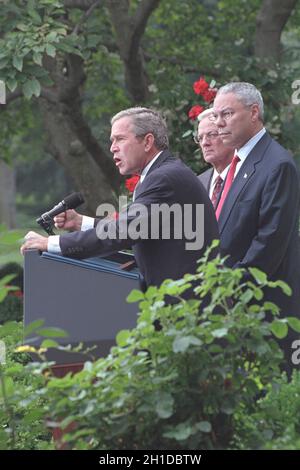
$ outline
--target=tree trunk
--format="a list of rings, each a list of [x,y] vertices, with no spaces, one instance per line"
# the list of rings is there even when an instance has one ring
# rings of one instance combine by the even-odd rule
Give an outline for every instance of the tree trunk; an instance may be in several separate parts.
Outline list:
[[[44,100],[40,100],[40,106],[44,121],[44,126],[48,136],[48,150],[63,166],[74,182],[75,187],[83,193],[86,203],[87,212],[94,217],[99,203],[106,202],[116,205],[117,201],[116,193],[112,190],[113,181],[109,181],[106,175],[79,138],[74,122],[73,117],[70,113],[70,109],[62,103],[52,104]]]
[[[298,0],[263,0],[261,8],[257,16],[256,21],[255,52],[255,56],[262,59],[268,58],[279,62],[281,49],[280,42],[281,33],[293,10]]]
[[[83,193],[86,203],[86,208],[89,214],[94,215],[99,203],[107,202],[116,205],[120,176],[111,158],[94,137],[88,124],[85,120],[82,113],[80,90],[85,78],[82,59],[74,55],[67,55],[64,62],[58,59],[54,60],[48,57],[44,63],[56,85],[51,90],[43,89],[44,97],[39,99],[40,106],[48,139],[48,150],[64,167],[67,173],[72,178],[77,189]]]
[[[15,186],[15,172],[13,167],[8,165],[2,160],[0,160],[0,223],[6,225],[10,229],[16,228],[16,219],[15,196],[16,189]]]

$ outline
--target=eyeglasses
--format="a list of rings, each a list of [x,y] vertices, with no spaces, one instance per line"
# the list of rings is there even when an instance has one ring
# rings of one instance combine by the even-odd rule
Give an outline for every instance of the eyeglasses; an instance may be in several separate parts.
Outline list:
[[[230,120],[235,112],[233,111],[223,111],[219,113],[212,113],[209,117],[210,121],[215,122],[220,118],[223,120],[227,121]]]
[[[193,138],[195,143],[198,144],[202,144],[202,143],[204,139],[205,138],[210,141],[214,140],[219,136],[218,132],[207,132],[209,133],[198,136],[196,134]]]

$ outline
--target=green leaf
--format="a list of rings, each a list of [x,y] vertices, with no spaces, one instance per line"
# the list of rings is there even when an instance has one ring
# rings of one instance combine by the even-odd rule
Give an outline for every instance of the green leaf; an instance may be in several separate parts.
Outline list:
[[[4,399],[4,396],[3,389],[4,387],[5,396],[8,397],[12,395],[14,391],[14,383],[12,378],[11,377],[3,376],[2,379],[3,381],[0,388],[0,398]]]
[[[39,81],[36,79],[32,79],[31,82],[31,86],[33,93],[36,97],[38,97],[40,96],[41,88]]]
[[[44,319],[38,319],[33,322],[32,322],[25,327],[24,332],[24,338],[28,337],[32,332],[34,332],[43,325],[44,325],[45,321]]]
[[[189,129],[191,130],[188,130],[185,132],[184,133],[182,136],[182,138],[186,138],[191,136],[193,134],[193,130]]]
[[[16,276],[16,274],[8,274],[6,275],[0,279],[0,286],[5,286],[9,284],[11,280],[13,280]]]
[[[281,280],[275,282],[276,286],[280,287],[285,294],[289,296],[293,295],[292,294],[292,291],[290,287],[283,281],[279,281]]]
[[[144,299],[144,293],[139,290],[135,289],[133,289],[127,297],[127,299],[126,299],[128,303],[132,303],[137,302]]]
[[[117,334],[116,338],[116,342],[118,346],[123,347],[127,345],[127,341],[130,336],[130,331],[128,330],[122,330]]]
[[[16,89],[17,85],[17,80],[14,78],[6,80],[6,84],[10,91],[12,92]]]
[[[5,336],[8,336],[13,335],[17,328],[17,325],[15,321],[9,321],[8,323],[7,321],[4,325],[0,325],[0,337],[5,338]]]
[[[36,24],[41,24],[42,22],[41,18],[37,11],[33,8],[28,8],[28,12],[29,16],[33,19]]]
[[[298,318],[294,317],[287,317],[288,325],[295,331],[299,333],[300,333],[300,320]]]
[[[36,333],[41,336],[46,337],[60,337],[60,338],[69,336],[67,335],[69,334],[65,331],[59,328],[53,327],[46,327],[48,328],[43,328],[36,330]]]
[[[191,344],[196,345],[201,345],[202,341],[194,336],[187,336],[183,337],[176,337],[173,343],[173,352],[176,353],[181,352],[185,352]]]
[[[181,423],[178,425],[170,431],[165,432],[162,436],[180,441],[188,439],[193,433],[193,429],[192,429],[191,425],[185,423]]]
[[[22,86],[23,93],[25,97],[25,98],[29,100],[32,96],[33,95],[33,91],[32,87],[31,80],[27,80]]]
[[[211,332],[212,336],[216,338],[220,338],[226,336],[228,332],[228,329],[226,328],[219,328],[221,329],[217,329]]]
[[[159,394],[158,398],[158,402],[156,406],[156,412],[159,417],[165,419],[169,418],[173,414],[173,410],[174,400],[171,394],[164,392],[163,392]]]
[[[256,268],[249,268],[249,270],[252,275],[257,282],[257,283],[261,284],[265,284],[267,281],[267,277],[265,273],[260,270]]]
[[[23,57],[18,56],[14,56],[13,59],[13,65],[17,70],[21,72],[23,68]]]
[[[44,340],[43,340],[40,346],[40,348],[46,348],[44,349],[52,348],[56,348],[60,345],[55,341],[50,339],[46,339]]]
[[[270,326],[272,333],[278,338],[280,339],[285,338],[288,332],[288,326],[281,320],[274,320],[271,324],[271,328]]]
[[[201,431],[205,433],[207,433],[211,432],[212,428],[211,424],[207,421],[202,421],[197,424],[197,428]]]
[[[56,53],[56,50],[54,46],[50,44],[47,44],[46,47],[46,51],[47,55],[52,56],[50,57],[55,57]]]
[[[38,65],[42,66],[42,54],[38,52],[34,52],[33,55],[33,61]]]

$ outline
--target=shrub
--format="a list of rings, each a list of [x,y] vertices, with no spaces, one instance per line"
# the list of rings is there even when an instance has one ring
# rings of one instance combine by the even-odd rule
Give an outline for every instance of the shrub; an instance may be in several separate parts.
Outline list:
[[[240,423],[236,416],[241,416],[241,403],[244,417],[256,411],[256,399],[276,385],[280,374],[279,365],[282,359],[282,354],[274,337],[284,337],[288,322],[299,330],[299,322],[289,319],[266,320],[266,312],[277,315],[279,309],[271,303],[262,303],[262,287],[267,285],[271,287],[280,286],[288,293],[289,289],[281,282],[268,282],[266,276],[254,268],[251,273],[256,282],[242,282],[244,270],[227,268],[219,257],[211,261],[208,254],[202,260],[197,275],[188,275],[182,280],[174,281],[166,280],[160,288],[150,287],[145,294],[134,290],[129,297],[129,301],[139,301],[140,311],[136,328],[130,331],[121,331],[117,336],[117,343],[108,356],[93,363],[87,362],[83,370],[73,376],[69,374],[63,378],[50,378],[43,393],[47,394],[48,402],[46,413],[52,425],[66,428],[73,422],[72,430],[64,436],[72,449],[217,449],[230,447]],[[187,301],[183,297],[184,292],[196,283],[197,298]],[[174,296],[178,302],[171,305],[164,304],[164,296]],[[154,326],[159,320],[162,328],[158,332]],[[203,302],[210,295],[210,305]]]
[[[255,412],[251,414],[245,414],[241,409],[241,413],[236,415],[236,434],[233,440],[234,446],[243,449],[251,448],[254,449],[269,449],[276,450],[280,449],[295,450],[300,450],[300,423],[299,419],[300,413],[300,371],[293,371],[292,380],[288,383],[284,377],[275,385],[270,390],[265,397],[258,401]]]

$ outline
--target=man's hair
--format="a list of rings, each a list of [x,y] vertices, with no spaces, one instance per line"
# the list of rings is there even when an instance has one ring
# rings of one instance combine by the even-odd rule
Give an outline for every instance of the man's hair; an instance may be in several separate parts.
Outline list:
[[[213,108],[210,108],[206,109],[197,116],[199,117],[197,117],[199,122],[200,122],[204,119],[209,117],[209,116],[213,114]]]
[[[149,133],[153,134],[154,138],[154,144],[158,150],[163,150],[167,149],[169,145],[168,134],[167,126],[165,121],[162,117],[159,112],[148,108],[140,107],[133,107],[121,111],[112,117],[111,124],[113,124],[118,120],[125,117],[130,117],[132,124],[132,129],[136,137],[143,136]]]
[[[221,87],[218,91],[217,96],[221,94],[233,93],[237,98],[240,101],[245,105],[248,106],[253,104],[257,104],[259,108],[259,117],[263,122],[264,112],[264,104],[262,96],[259,90],[252,84],[245,82],[231,82]]]

